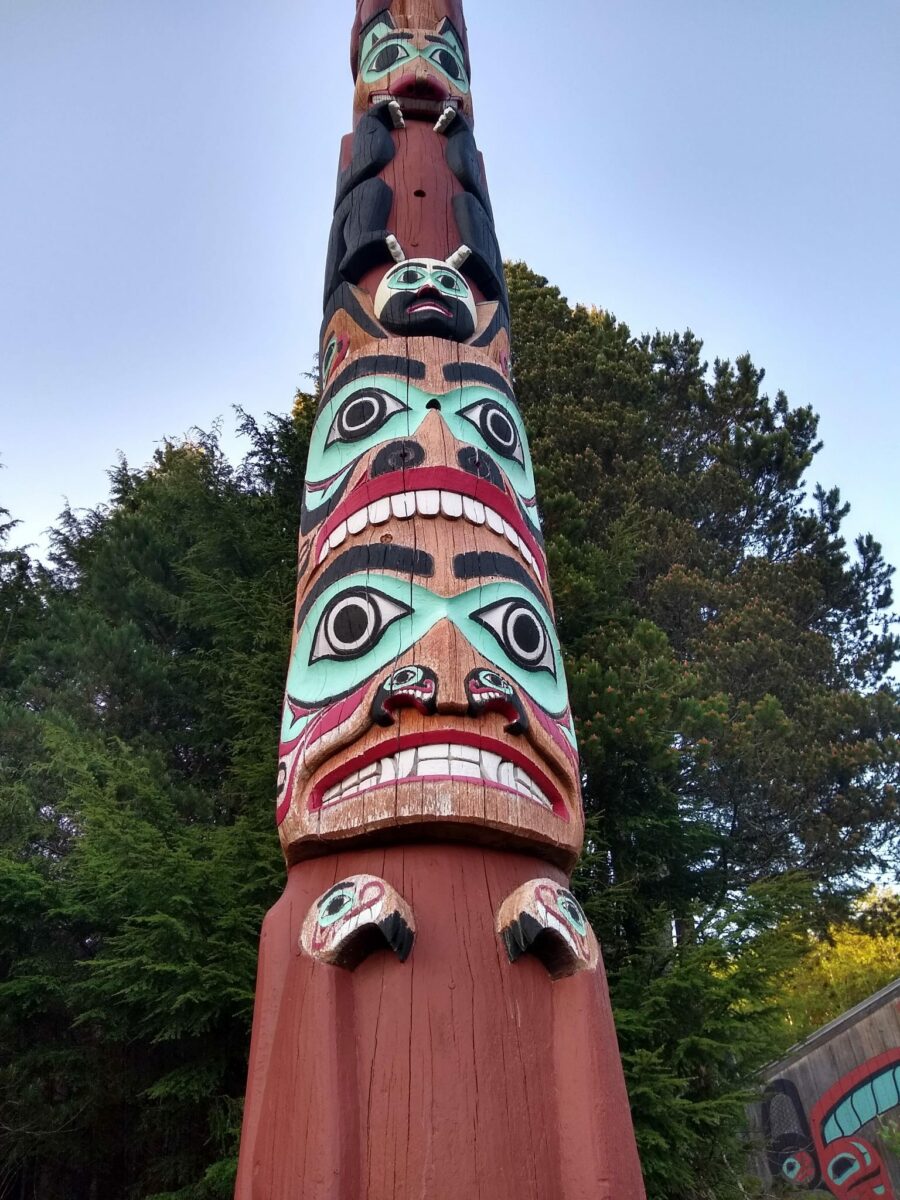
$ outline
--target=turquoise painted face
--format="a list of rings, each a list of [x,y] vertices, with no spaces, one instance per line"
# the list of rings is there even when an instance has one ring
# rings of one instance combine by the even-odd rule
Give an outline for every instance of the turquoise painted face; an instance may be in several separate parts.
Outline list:
[[[377,20],[366,33],[360,46],[359,71],[362,80],[368,85],[376,84],[396,70],[416,70],[417,61],[423,60],[441,76],[457,92],[464,95],[470,90],[465,64],[465,54],[460,40],[447,21],[437,33],[426,35],[427,45],[423,48],[416,46],[411,31],[397,29],[391,20]]]
[[[561,654],[551,615],[531,590],[509,580],[481,585],[451,596],[444,596],[424,586],[388,574],[356,573],[334,583],[318,596],[305,615],[290,663],[287,690],[295,706],[317,710],[355,692],[411,650],[440,622],[448,619],[469,643],[478,656],[514,681],[546,713],[562,717],[568,710],[568,696]],[[286,708],[281,740],[285,743],[299,734],[296,713],[289,704]]]
[[[342,491],[354,466],[367,453],[385,444],[414,436],[437,404],[442,418],[456,440],[485,452],[501,469],[523,505],[527,507],[532,524],[537,527],[534,507],[535,483],[525,428],[515,403],[501,391],[481,384],[468,384],[439,395],[392,376],[373,375],[348,383],[329,400],[318,416],[311,439],[307,473],[305,505],[308,510],[321,509]]]

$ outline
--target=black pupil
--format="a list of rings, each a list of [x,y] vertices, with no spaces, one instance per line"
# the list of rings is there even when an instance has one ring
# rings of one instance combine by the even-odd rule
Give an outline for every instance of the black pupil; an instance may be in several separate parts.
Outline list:
[[[326,915],[332,916],[338,913],[344,906],[348,898],[346,894],[338,893],[329,902],[326,908]]]
[[[409,686],[415,683],[416,676],[414,672],[410,671],[404,671],[395,676],[394,681],[394,687],[402,687]]]
[[[514,619],[512,625],[512,638],[515,645],[521,652],[529,656],[533,655],[539,650],[541,643],[541,633],[536,620],[533,616],[527,613],[520,613]]]
[[[498,408],[490,408],[485,415],[485,421],[487,432],[498,446],[509,451],[514,447],[516,440],[515,432],[509,419]]]
[[[381,406],[376,398],[369,396],[355,398],[342,413],[342,422],[345,432],[350,435],[357,434],[364,431],[376,421],[381,410]]]
[[[484,677],[484,684],[495,689],[502,689],[503,683],[498,676],[487,673]]]
[[[455,290],[455,279],[451,276],[443,275],[438,278],[438,282],[440,286],[448,290]]]
[[[841,1156],[834,1161],[832,1165],[832,1171],[833,1175],[836,1179],[851,1170],[856,1166],[855,1160],[849,1156]]]
[[[420,276],[418,272],[412,270],[408,270],[401,275],[400,282],[404,284],[414,284],[420,281]]]
[[[581,919],[581,914],[580,910],[575,902],[570,900],[564,901],[562,906],[564,910],[570,918],[577,923],[580,923]]]
[[[388,69],[394,65],[404,56],[402,48],[398,45],[394,44],[386,47],[379,52],[373,64],[373,69],[377,71],[383,71]]]
[[[340,643],[348,645],[356,645],[365,634],[370,624],[370,611],[361,600],[344,607],[336,616],[333,626],[334,637]]]
[[[460,67],[455,58],[448,50],[440,49],[437,53],[436,58],[438,63],[444,72],[454,80],[459,80],[461,77]]]

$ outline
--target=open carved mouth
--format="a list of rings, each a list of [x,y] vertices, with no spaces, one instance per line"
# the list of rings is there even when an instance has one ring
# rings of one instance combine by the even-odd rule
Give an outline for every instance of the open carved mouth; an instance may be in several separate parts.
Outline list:
[[[527,528],[517,506],[506,492],[486,480],[449,467],[427,467],[395,472],[359,484],[324,522],[317,541],[317,565],[321,565],[331,551],[338,548],[349,535],[357,535],[370,525],[382,525],[392,518],[408,520],[415,516],[463,519],[479,526],[487,525],[492,531],[502,536],[521,553],[528,565],[545,581],[546,571],[543,554],[537,541]]]
[[[449,307],[438,301],[432,298],[428,298],[411,303],[406,310],[408,314],[434,313],[447,318],[452,318],[452,313]]]
[[[558,818],[568,821],[568,812],[559,789],[530,758],[518,750],[492,738],[450,729],[408,735],[385,742],[342,764],[315,785],[309,798],[309,810],[313,812],[379,789],[417,781],[475,783],[528,800],[554,813]]]
[[[418,94],[412,89],[406,93],[401,90],[386,92],[379,92],[372,95],[370,101],[371,105],[394,102],[399,105],[403,115],[406,119],[437,121],[449,108],[455,113],[459,112],[460,103],[459,99],[439,96],[438,89],[429,89]]]

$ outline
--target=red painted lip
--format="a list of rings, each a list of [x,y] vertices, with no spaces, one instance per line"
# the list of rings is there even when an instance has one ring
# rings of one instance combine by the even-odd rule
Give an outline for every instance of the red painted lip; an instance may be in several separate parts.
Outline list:
[[[409,492],[428,490],[444,490],[475,500],[488,506],[513,528],[528,547],[539,567],[542,581],[546,583],[546,568],[544,552],[524,521],[517,506],[506,491],[487,481],[455,468],[440,466],[392,472],[372,480],[365,480],[355,487],[344,500],[325,521],[316,542],[315,559],[317,564],[323,547],[334,530],[356,512],[381,499]]]
[[[388,90],[390,95],[399,99],[403,98],[441,101],[448,100],[450,96],[449,88],[436,77],[430,73],[422,77],[412,72],[407,72],[392,82]]]
[[[463,745],[496,754],[524,770],[549,799],[555,816],[568,823],[569,815],[564,799],[559,789],[531,758],[506,743],[482,735],[451,729],[440,729],[403,736],[395,740],[388,739],[350,760],[346,761],[323,777],[313,788],[308,803],[308,811],[313,812],[322,811],[322,796],[334,785],[350,775],[372,764],[406,750],[436,744]],[[422,783],[422,777],[414,776],[408,780],[398,781],[367,789],[359,794],[369,794],[388,787],[402,786],[406,782]],[[525,799],[518,791],[483,779],[483,786]],[[472,782],[464,777],[449,776],[459,782]],[[434,781],[440,781],[443,777],[427,777]]]

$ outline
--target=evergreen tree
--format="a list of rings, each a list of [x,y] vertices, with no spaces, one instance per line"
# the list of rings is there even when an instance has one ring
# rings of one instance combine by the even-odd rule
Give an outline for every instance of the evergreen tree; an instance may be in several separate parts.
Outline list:
[[[581,745],[588,839],[576,883],[604,945],[647,1180],[653,1200],[725,1200],[740,1193],[742,1108],[755,1070],[784,1036],[793,967],[843,913],[866,873],[897,847],[898,699],[886,679],[900,652],[891,617],[890,570],[871,536],[846,546],[847,508],[836,492],[803,491],[818,445],[814,412],[765,395],[762,374],[746,357],[708,369],[692,334],[637,337],[607,313],[573,308],[545,281],[518,265],[511,269],[516,386],[530,431],[559,619]],[[214,432],[163,447],[144,471],[117,464],[107,504],[57,522],[50,565],[39,569],[10,544],[15,528],[0,516],[0,1198],[34,1194],[45,1200],[207,1200],[232,1194],[260,922],[284,880],[271,816],[279,708],[290,638],[297,525],[314,398],[299,394],[292,413],[260,423],[238,416],[249,451],[238,467],[225,461]]]

